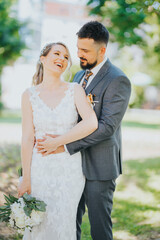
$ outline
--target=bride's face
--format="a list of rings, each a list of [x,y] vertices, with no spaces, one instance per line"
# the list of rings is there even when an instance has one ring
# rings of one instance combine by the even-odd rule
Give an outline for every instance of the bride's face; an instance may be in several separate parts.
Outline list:
[[[65,47],[57,44],[58,45],[53,45],[50,51],[47,55],[48,56],[42,56],[41,59],[42,62],[44,67],[45,68],[51,71],[56,72],[63,73],[66,69],[68,65],[69,59],[69,55]]]

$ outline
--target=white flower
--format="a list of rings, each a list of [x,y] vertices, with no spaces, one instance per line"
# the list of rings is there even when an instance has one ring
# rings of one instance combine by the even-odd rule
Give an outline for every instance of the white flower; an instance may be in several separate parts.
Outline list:
[[[34,223],[34,225],[37,225],[41,223],[43,218],[44,214],[43,212],[33,210],[31,214],[31,218]]]
[[[20,203],[14,202],[16,203],[11,204],[11,209],[13,213],[17,212],[18,211],[20,207]]]
[[[32,210],[32,211],[30,215],[31,216],[27,216],[24,210],[24,208],[26,204],[23,198],[19,198],[18,201],[19,202],[14,202],[14,203],[10,205],[11,209],[10,219],[9,220],[10,226],[17,229],[19,233],[23,234],[25,228],[29,229],[31,231],[33,226],[39,225],[42,221],[45,213],[44,212]]]
[[[27,227],[27,228],[30,232],[32,229],[31,227]]]
[[[34,226],[34,222],[33,221],[30,217],[26,216],[25,218],[25,222],[26,226],[32,226],[30,227]]]
[[[20,228],[25,228],[25,218],[23,217],[18,217],[14,220],[16,221],[16,226]]]
[[[14,227],[14,222],[12,218],[10,218],[9,223],[11,227]]]
[[[23,235],[24,234],[24,230],[20,229],[18,229],[18,233]]]
[[[22,206],[21,207],[21,203],[15,203],[11,205],[11,209],[13,217],[14,218],[20,218],[18,217],[22,218],[23,217],[24,218],[25,217],[25,213]],[[22,203],[23,205],[23,202]]]
[[[19,198],[18,200],[21,206],[22,209],[25,205],[25,203],[23,199],[23,198]]]

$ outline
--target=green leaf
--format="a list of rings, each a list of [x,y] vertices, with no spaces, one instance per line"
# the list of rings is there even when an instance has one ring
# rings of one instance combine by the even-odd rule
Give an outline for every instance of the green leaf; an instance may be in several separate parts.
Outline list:
[[[22,175],[22,168],[19,168],[18,171],[18,176],[21,177]]]
[[[14,197],[14,196],[9,194],[10,199],[12,202],[13,203],[18,201],[18,198]]]
[[[32,195],[28,195],[26,192],[23,196],[23,199],[26,201],[30,201],[28,202],[33,201],[37,200],[35,199],[37,198],[30,196]]]
[[[40,211],[45,212],[46,211],[46,207],[47,205],[42,201],[36,204],[36,208]]]
[[[0,211],[3,211],[7,209],[9,207],[5,206],[0,206]]]
[[[30,215],[32,211],[33,210],[29,208],[26,206],[23,208],[26,215],[29,216],[30,216]]]
[[[4,197],[6,201],[9,205],[12,203],[10,199],[10,198],[5,195],[4,196]]]

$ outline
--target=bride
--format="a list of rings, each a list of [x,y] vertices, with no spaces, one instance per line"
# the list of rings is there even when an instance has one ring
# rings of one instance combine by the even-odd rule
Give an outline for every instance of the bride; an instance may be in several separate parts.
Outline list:
[[[33,228],[31,233],[26,229],[23,240],[76,240],[76,214],[79,201],[84,188],[85,180],[82,170],[81,161],[81,156],[80,152],[72,155],[65,151],[61,153],[47,155],[45,156],[37,152],[36,144],[34,145],[35,140],[43,137],[46,133],[60,135],[56,138],[46,137],[52,146],[52,151],[54,151],[60,146],[83,138],[95,131],[99,125],[95,114],[87,100],[85,93],[82,87],[76,83],[68,83],[61,80],[61,75],[71,64],[70,54],[65,44],[59,42],[49,44],[45,46],[40,55],[40,59],[37,65],[37,71],[33,78],[33,82],[34,86],[26,90],[22,96],[22,142],[21,151],[23,174],[23,179],[18,190],[18,197],[22,196],[26,192],[45,202],[47,206],[46,214],[43,223]],[[81,116],[82,120],[77,124],[78,114]]]

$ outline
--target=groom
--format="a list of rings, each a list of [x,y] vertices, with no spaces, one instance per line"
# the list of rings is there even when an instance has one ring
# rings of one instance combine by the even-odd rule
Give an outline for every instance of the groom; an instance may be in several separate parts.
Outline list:
[[[82,158],[83,172],[86,178],[86,182],[85,189],[79,204],[77,215],[77,240],[80,240],[81,236],[81,228],[82,217],[85,211],[85,203],[88,208],[88,214],[91,227],[91,235],[93,240],[113,240],[111,214],[113,202],[113,194],[115,190],[116,182],[116,178],[122,173],[121,144],[121,122],[127,108],[131,91],[131,86],[129,80],[123,72],[111,63],[106,55],[106,49],[109,38],[109,34],[106,28],[100,23],[96,21],[92,21],[85,24],[77,33],[78,37],[77,45],[78,49],[78,56],[80,59],[80,63],[82,70],[77,73],[74,78],[74,82],[79,82],[85,90],[87,95],[89,95],[96,114],[98,119],[98,129],[93,133],[85,138],[66,145],[65,148],[71,155],[79,151],[82,153]],[[64,151],[64,147],[62,146],[57,151],[59,152]]]
[[[127,108],[131,91],[131,88],[129,80],[123,72],[111,63],[106,55],[106,49],[109,38],[109,34],[106,28],[100,23],[96,21],[92,21],[85,24],[77,33],[78,37],[77,48],[78,46],[78,56],[80,59],[80,65],[83,70],[78,72],[74,77],[74,81],[85,87],[86,95],[90,94],[93,98],[93,104],[98,120],[98,128],[94,133],[83,139],[66,145],[68,151],[71,155],[81,150],[82,156],[83,171],[86,178],[86,183],[83,195],[80,202],[77,215],[77,240],[80,240],[81,231],[80,228],[86,204],[88,208],[88,212],[91,229],[91,235],[93,240],[113,240],[111,214],[113,202],[113,194],[116,186],[115,179],[122,173],[121,144],[121,122]],[[87,70],[91,70],[90,76],[87,75]]]

